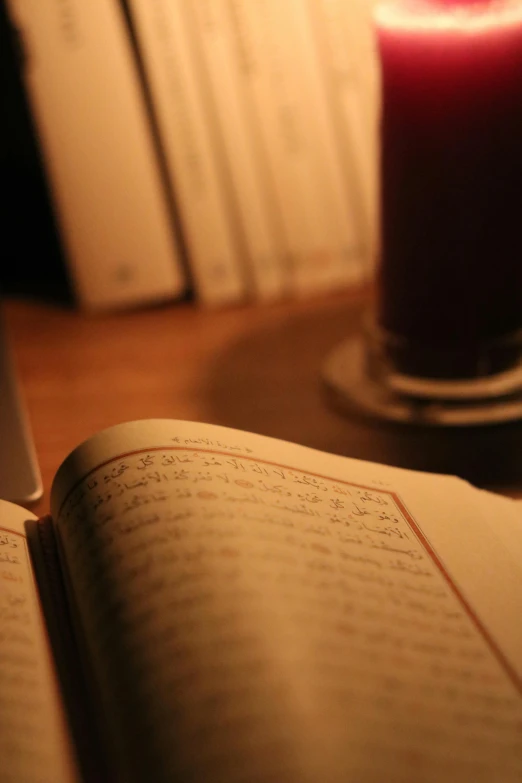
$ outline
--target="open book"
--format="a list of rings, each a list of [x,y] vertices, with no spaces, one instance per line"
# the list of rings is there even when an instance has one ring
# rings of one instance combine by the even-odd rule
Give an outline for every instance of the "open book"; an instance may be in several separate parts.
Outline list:
[[[521,783],[522,772],[522,510],[517,502],[481,491],[456,478],[416,473],[335,456],[252,434],[204,424],[156,420],[121,425],[98,434],[75,450],[58,470],[51,493],[52,519],[36,520],[21,507],[0,504],[0,781],[63,783],[85,779],[195,783],[407,783]]]

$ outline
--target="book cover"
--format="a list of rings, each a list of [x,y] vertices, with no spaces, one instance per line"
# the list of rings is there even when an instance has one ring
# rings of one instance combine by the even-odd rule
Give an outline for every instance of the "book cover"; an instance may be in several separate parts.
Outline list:
[[[43,159],[72,280],[80,303],[90,309],[124,307],[177,296],[185,289],[185,279],[171,212],[165,194],[160,167],[147,114],[138,72],[121,10],[116,0],[101,0],[95,3],[40,1],[36,3],[8,0],[7,5],[12,23],[17,29],[25,52],[23,77],[43,154]]]

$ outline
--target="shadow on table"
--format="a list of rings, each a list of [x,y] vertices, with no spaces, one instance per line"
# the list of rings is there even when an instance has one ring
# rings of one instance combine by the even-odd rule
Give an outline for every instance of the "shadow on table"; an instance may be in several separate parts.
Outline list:
[[[329,406],[321,383],[320,370],[328,351],[343,339],[358,331],[362,313],[362,304],[348,306],[335,303],[318,307],[303,315],[279,315],[270,326],[251,330],[217,358],[207,380],[207,409],[209,420],[225,425],[301,443],[310,447],[358,458],[426,471],[457,474],[480,486],[496,487],[515,492],[522,489],[522,423],[517,424],[459,429],[433,429],[380,423],[338,413]]]

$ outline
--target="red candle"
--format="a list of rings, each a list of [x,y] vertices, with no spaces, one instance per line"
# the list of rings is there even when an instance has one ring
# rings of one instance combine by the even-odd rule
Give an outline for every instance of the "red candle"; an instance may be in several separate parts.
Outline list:
[[[522,326],[522,4],[492,3],[408,2],[399,0],[377,8],[376,25],[382,72],[381,185],[382,252],[377,284],[377,322],[389,339],[401,370],[413,375],[449,378],[485,375],[506,369],[519,351],[517,335]]]

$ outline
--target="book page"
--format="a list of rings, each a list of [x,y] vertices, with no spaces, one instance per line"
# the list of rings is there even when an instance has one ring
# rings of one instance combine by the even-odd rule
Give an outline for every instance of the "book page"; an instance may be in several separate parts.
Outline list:
[[[31,566],[24,522],[36,519],[22,508],[0,500],[0,783],[70,783],[77,779],[74,771],[55,673],[53,669]]]
[[[503,541],[506,548],[519,567],[522,563],[522,501],[500,495],[482,489],[481,504],[482,512],[495,535]]]
[[[481,510],[482,494],[459,479],[421,474],[319,453],[305,448],[220,427],[171,421],[135,422],[99,434],[75,451],[59,470],[53,491],[52,506],[112,743],[126,780],[338,782],[397,781],[519,782],[522,776],[522,572],[502,538],[495,535],[486,518],[497,505],[488,497],[486,517]]]

